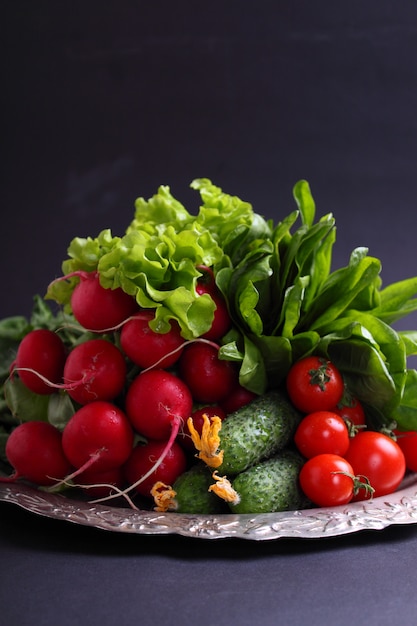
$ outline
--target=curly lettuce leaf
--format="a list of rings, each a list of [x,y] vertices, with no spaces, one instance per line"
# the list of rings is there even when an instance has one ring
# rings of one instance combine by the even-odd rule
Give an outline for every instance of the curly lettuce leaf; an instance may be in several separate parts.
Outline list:
[[[266,236],[271,232],[268,223],[260,216],[255,215],[250,204],[224,193],[207,179],[196,179],[191,186],[199,191],[202,199],[202,205],[196,216],[191,215],[179,201],[174,198],[168,186],[161,186],[156,194],[147,201],[142,198],[136,200],[134,217],[122,237],[114,237],[109,229],[101,231],[96,238],[74,238],[68,247],[68,257],[62,264],[64,276],[80,271],[98,271],[102,286],[112,289],[120,288],[135,298],[142,308],[155,308],[157,314],[153,324],[160,332],[166,332],[170,326],[170,320],[174,319],[179,323],[184,337],[190,339],[204,334],[211,326],[215,305],[210,297],[200,297],[195,290],[197,279],[200,275],[199,265],[214,267],[222,265],[228,251],[235,259],[243,246],[252,244],[261,233]],[[48,287],[46,298],[53,299],[64,307],[65,312],[71,312],[71,295],[79,279],[75,276],[64,280],[55,281]]]

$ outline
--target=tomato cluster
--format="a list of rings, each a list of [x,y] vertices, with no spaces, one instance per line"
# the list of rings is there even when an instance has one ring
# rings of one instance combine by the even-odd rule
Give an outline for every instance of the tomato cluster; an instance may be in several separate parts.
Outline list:
[[[403,479],[407,469],[417,468],[417,433],[400,435],[396,438],[385,433],[367,429],[365,412],[359,400],[351,396],[345,386],[343,377],[337,367],[329,360],[316,356],[310,356],[295,363],[290,370],[286,381],[288,394],[292,402],[304,415],[294,436],[294,443],[306,460],[300,472],[300,485],[305,494],[315,505],[324,507],[346,504],[350,502],[388,494],[396,490]]]

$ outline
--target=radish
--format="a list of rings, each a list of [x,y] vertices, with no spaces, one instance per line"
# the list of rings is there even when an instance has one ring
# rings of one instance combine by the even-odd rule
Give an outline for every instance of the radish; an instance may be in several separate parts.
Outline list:
[[[46,329],[36,329],[29,332],[20,342],[17,351],[15,360],[12,364],[10,369],[12,376],[14,371],[17,371],[24,385],[34,393],[45,395],[52,394],[55,390],[54,384],[59,384],[62,380],[63,370],[66,357],[66,349],[64,344],[60,337],[53,331]]]
[[[104,471],[96,471],[94,466],[89,469],[82,472],[79,477],[80,484],[78,486],[86,493],[90,496],[97,497],[101,497],[109,495],[121,490],[125,484],[124,472],[121,465]]]
[[[166,447],[166,442],[160,441],[149,441],[145,444],[137,444],[124,466],[124,474],[128,483],[135,486],[134,491],[139,494],[146,497],[150,497],[152,487],[157,481],[161,481],[166,484],[170,485],[185,471],[187,462],[185,454],[180,445],[175,442],[169,446],[169,450],[165,455],[162,462],[155,468],[155,460],[161,458]]]
[[[78,276],[80,280],[71,294],[71,307],[73,315],[80,325],[86,329],[95,332],[103,332],[117,327],[139,309],[134,297],[126,293],[120,288],[113,289],[105,288],[100,284],[99,272],[87,272],[79,270],[68,274],[55,280],[63,280]]]
[[[144,369],[157,365],[159,368],[166,369],[174,365],[180,355],[180,346],[184,344],[185,340],[181,335],[181,330],[179,324],[174,320],[170,320],[171,327],[169,331],[165,333],[160,333],[156,332],[149,326],[149,322],[153,320],[155,316],[153,311],[144,310],[131,318],[123,325],[120,335],[120,344],[123,351],[132,362]]]
[[[125,407],[126,413],[134,428],[137,432],[150,439],[163,440],[167,439],[174,430],[177,435],[181,424],[185,422],[191,414],[193,402],[192,396],[187,386],[182,380],[172,373],[161,369],[152,369],[141,373],[132,381],[127,390],[125,401]]]
[[[11,477],[0,479],[2,481],[13,481],[22,478],[39,486],[49,486],[64,478],[72,470],[71,465],[64,453],[62,445],[62,436],[60,431],[50,423],[39,421],[29,421],[19,425],[12,431],[7,440],[5,450],[8,461],[14,469],[14,473]]]
[[[221,360],[218,355],[218,347],[212,344],[204,342],[195,342],[189,344],[185,347],[179,360],[179,369],[181,377],[190,390],[194,400],[197,402],[208,403],[221,403],[226,397],[235,387],[238,383],[238,371],[235,364],[231,361]]]
[[[255,393],[238,384],[235,388],[233,388],[227,396],[222,401],[221,405],[223,410],[228,414],[234,412],[247,404],[259,396]]]
[[[62,436],[62,443],[64,452],[69,461],[78,470],[72,475],[67,477],[67,481],[78,475],[83,471],[93,467],[95,471],[106,471],[122,465],[126,461],[130,454],[133,446],[134,438],[133,430],[129,421],[124,412],[114,404],[106,401],[95,401],[87,404],[76,411],[65,426]]]
[[[152,485],[156,480],[157,472],[164,464],[166,459],[177,454],[178,447],[185,458],[185,453],[176,441],[180,428],[191,414],[193,401],[190,391],[183,381],[172,373],[161,369],[150,369],[139,374],[130,384],[127,391],[125,401],[125,410],[128,418],[136,431],[149,440],[156,441],[154,452],[147,461],[147,469],[131,482],[128,487],[119,493],[110,495],[97,501],[104,501],[120,495],[126,496],[129,491],[134,490],[138,492],[143,484],[147,484],[148,478],[152,475]]]
[[[64,387],[72,399],[83,405],[96,400],[114,400],[122,391],[126,382],[127,366],[124,356],[114,344],[105,339],[98,338],[86,341],[74,347],[68,355],[63,372]]]
[[[200,295],[207,294],[211,297],[215,304],[214,317],[210,329],[202,335],[203,338],[215,341],[220,340],[230,329],[232,324],[231,320],[225,299],[215,283],[214,274],[211,268],[201,265],[196,268],[202,272],[202,276],[197,279],[196,292]]]

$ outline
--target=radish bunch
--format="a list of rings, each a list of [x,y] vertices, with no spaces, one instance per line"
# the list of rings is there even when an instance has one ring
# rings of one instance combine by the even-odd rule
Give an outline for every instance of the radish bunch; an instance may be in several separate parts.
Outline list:
[[[71,415],[61,427],[43,419],[24,421],[24,415],[15,415],[21,422],[11,432],[6,445],[6,456],[14,471],[5,481],[26,480],[33,484],[53,490],[77,486],[99,499],[125,496],[134,505],[129,495],[151,498],[151,488],[159,481],[170,484],[193,464],[195,451],[187,425],[190,415],[197,430],[202,429],[204,413],[226,418],[228,412],[250,401],[254,396],[239,384],[238,371],[234,363],[219,358],[219,343],[231,325],[225,301],[216,286],[212,272],[207,268],[201,268],[201,281],[197,282],[197,294],[210,294],[217,306],[210,331],[192,341],[184,339],[178,324],[173,319],[169,332],[158,333],[150,327],[156,311],[139,307],[134,298],[119,289],[106,289],[101,286],[98,273],[79,272],[79,282],[73,292],[72,313],[79,339],[69,345],[57,332],[47,329],[32,329],[21,341],[10,369],[9,386],[20,382],[32,394],[68,398],[72,407]]]

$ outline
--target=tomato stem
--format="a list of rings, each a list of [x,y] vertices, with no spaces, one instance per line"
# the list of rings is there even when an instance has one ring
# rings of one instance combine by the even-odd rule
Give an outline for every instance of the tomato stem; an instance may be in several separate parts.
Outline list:
[[[310,384],[318,386],[324,393],[327,383],[330,382],[331,378],[328,374],[328,362],[324,359],[320,359],[321,365],[317,368],[311,369],[309,370],[310,380]]]
[[[331,474],[341,474],[347,476],[351,478],[353,482],[353,496],[357,495],[360,489],[364,489],[369,495],[371,500],[375,491],[375,490],[372,486],[368,478],[364,475],[358,474],[359,475],[354,475],[348,472],[340,471],[335,471]]]

